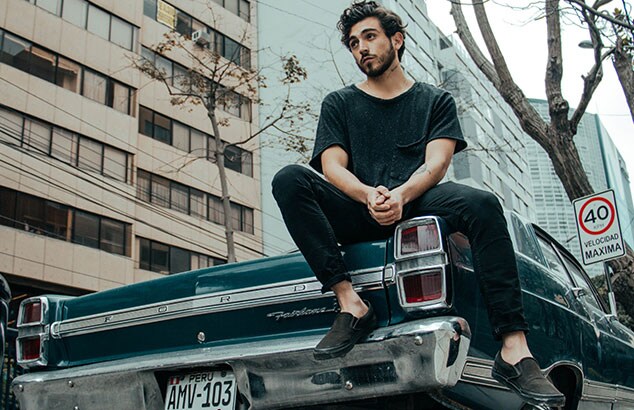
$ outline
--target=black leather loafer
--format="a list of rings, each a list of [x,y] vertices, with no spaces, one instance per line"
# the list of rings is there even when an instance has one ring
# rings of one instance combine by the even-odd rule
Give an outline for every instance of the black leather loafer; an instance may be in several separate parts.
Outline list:
[[[552,384],[543,374],[538,364],[534,358],[528,357],[523,359],[515,365],[511,365],[503,360],[500,353],[496,355],[492,371],[492,377],[500,383],[513,391],[521,397],[526,403],[534,405],[545,405],[553,407],[563,407],[565,404],[565,396],[555,388]]]
[[[362,318],[356,318],[351,314],[346,312],[342,312],[337,315],[331,328],[328,332],[315,348],[313,352],[315,359],[322,360],[334,358],[343,356],[349,352],[357,342],[368,336],[376,326],[377,320],[375,313],[371,305],[367,302],[365,302],[368,306],[369,310]]]

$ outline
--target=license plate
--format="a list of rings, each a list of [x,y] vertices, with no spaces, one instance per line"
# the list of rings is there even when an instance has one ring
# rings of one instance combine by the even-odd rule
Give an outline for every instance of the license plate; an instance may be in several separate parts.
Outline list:
[[[234,410],[236,398],[236,387],[235,376],[231,371],[221,370],[217,370],[183,374],[185,375],[173,375],[168,378],[165,403],[165,410]]]

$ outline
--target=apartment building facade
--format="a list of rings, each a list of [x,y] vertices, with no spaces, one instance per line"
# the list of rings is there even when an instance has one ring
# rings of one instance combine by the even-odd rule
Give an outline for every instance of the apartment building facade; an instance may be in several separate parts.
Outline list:
[[[0,216],[0,270],[12,287],[25,295],[53,291],[72,295],[96,291],[226,262],[227,255],[219,175],[209,153],[216,139],[204,108],[199,105],[173,106],[166,86],[141,73],[132,62],[147,59],[173,80],[190,72],[195,64],[191,53],[204,53],[203,47],[211,48],[235,69],[248,71],[257,65],[256,48],[255,3],[244,0],[215,0],[203,3],[180,0],[3,0],[0,4]],[[226,161],[232,211],[230,216],[235,233],[237,260],[244,260],[262,256],[258,138],[230,149]],[[224,124],[218,137],[229,144],[242,141],[257,129],[258,110],[249,94],[226,83],[227,97],[216,112]],[[154,50],[172,30],[179,33],[189,51],[175,49]],[[194,43],[191,39],[196,32],[211,43]]]

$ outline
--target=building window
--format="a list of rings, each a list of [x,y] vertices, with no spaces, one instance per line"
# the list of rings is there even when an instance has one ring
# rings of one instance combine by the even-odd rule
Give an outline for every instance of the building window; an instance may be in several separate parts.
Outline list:
[[[29,73],[50,82],[55,82],[56,55],[52,53],[35,46],[31,46],[30,68]]]
[[[218,224],[223,225],[224,223],[224,212],[223,205],[221,199],[215,196],[209,195],[208,198],[208,216],[210,221]]]
[[[46,50],[5,32],[0,55],[0,61],[71,91],[80,92],[86,97],[129,115],[133,114],[132,88],[95,71],[81,66],[55,53]]]
[[[137,197],[142,200],[148,202],[194,216],[219,224],[224,224],[224,212],[221,199],[213,195],[207,194],[195,189],[139,169],[137,175]],[[231,202],[233,229],[248,233],[254,234],[253,219],[253,209],[236,203]]]
[[[202,219],[206,219],[206,213],[205,194],[202,192],[192,188],[190,188],[190,212],[192,216],[198,217]]]
[[[137,173],[137,198],[146,202],[151,202],[151,174],[143,170],[139,169]]]
[[[73,242],[83,245],[95,248],[99,248],[99,218],[98,216],[80,211],[74,211],[74,225]]]
[[[51,135],[51,126],[48,125],[40,121],[32,119],[26,119],[24,125],[23,140],[23,144],[27,149],[49,155]]]
[[[84,69],[84,77],[82,95],[92,100],[102,104],[106,104],[107,79],[106,77],[98,73],[88,69]]]
[[[225,166],[230,169],[248,176],[253,176],[252,157],[252,153],[238,147],[232,145],[225,147]]]
[[[127,154],[120,150],[108,146],[104,146],[103,165],[103,173],[104,175],[123,182],[126,182],[128,165],[127,164]]]
[[[2,47],[2,51],[0,54],[0,62],[10,65],[25,72],[29,72],[29,62],[31,53],[30,52],[31,44],[30,42],[9,34],[5,33]]]
[[[250,21],[250,10],[249,1],[245,0],[215,0],[213,1],[222,6],[232,13],[239,16],[246,21]]]
[[[86,27],[87,14],[88,8],[88,3],[84,0],[64,0],[64,5],[62,14],[62,18],[71,23],[82,28]]]
[[[195,269],[218,265],[226,263],[226,261],[218,258],[189,251],[184,249],[143,238],[138,238],[139,242],[139,268],[165,274],[173,274],[187,271]]]
[[[30,232],[96,248],[112,253],[130,256],[127,247],[130,229],[128,224],[72,208],[65,205],[8,189],[0,187],[0,224],[25,230]]]
[[[85,0],[37,0],[34,4],[56,15],[73,24],[89,31],[126,49],[131,50],[133,46],[132,42],[134,30],[134,26],[111,14],[107,11],[99,8],[89,3]]]
[[[162,273],[169,273],[169,246],[155,242],[151,242],[150,251],[150,266],[151,270]]]
[[[51,156],[71,165],[76,166],[77,164],[77,158],[78,138],[75,133],[56,128],[53,131],[51,152]]]
[[[37,0],[36,3],[37,6],[52,13],[56,15],[60,14],[61,7],[60,0]]]
[[[91,171],[100,172],[102,168],[103,149],[103,145],[96,141],[85,138],[80,138],[78,162],[78,167],[84,169]]]
[[[171,182],[171,192],[170,207],[175,210],[189,215],[189,192],[188,187],[174,182]]]
[[[101,219],[100,249],[101,249],[107,252],[118,254],[125,254],[126,238],[126,226],[124,223],[109,219]]]
[[[109,40],[110,26],[110,15],[106,12],[101,9],[96,7],[92,5],[89,5],[87,25],[87,30],[101,37],[106,40]]]
[[[234,63],[248,69],[250,66],[250,50],[210,27],[197,20],[187,13],[174,7],[163,1],[158,2],[155,0],[144,0],[144,14],[154,20],[166,25],[180,34],[187,38],[191,38],[192,32],[200,30],[209,33],[214,37],[213,50]],[[249,7],[249,2],[245,0],[226,0],[224,7],[248,21],[250,12]],[[248,53],[249,57],[245,57]]]
[[[72,166],[99,173],[105,176],[128,183],[129,153],[77,134],[20,114],[12,110],[0,108],[0,139],[5,136],[11,136],[16,139],[9,141],[15,144],[22,144],[26,149],[38,152],[57,159]]]
[[[23,123],[24,120],[22,116],[12,111],[4,110],[0,108],[0,141],[4,141],[13,144],[20,144],[22,139]]]
[[[191,268],[191,257],[190,252],[176,247],[170,247],[170,272],[175,273],[189,271]]]
[[[132,112],[130,104],[130,95],[131,91],[130,88],[114,80],[110,80],[108,86],[108,101],[106,105],[110,106],[116,110],[126,114]]]
[[[144,5],[143,12],[144,10],[144,15],[153,19],[156,20],[157,14],[157,0],[144,0]]]
[[[170,181],[164,178],[152,174],[151,183],[151,202],[157,205],[165,207],[170,207]]]
[[[205,140],[209,140],[208,147],[207,158],[213,161],[214,152],[214,139],[199,131],[181,123],[164,116],[145,107],[140,106],[139,111],[139,132],[150,137],[173,146],[179,149],[187,152],[191,152],[198,157],[203,157],[206,151]],[[225,157],[225,165],[227,168],[251,177],[253,176],[253,154],[250,152],[235,146],[230,146],[226,148]]]
[[[178,122],[174,121],[173,126],[173,146],[179,149],[184,151],[189,152],[189,141],[190,137],[189,132],[190,132],[190,128]]]
[[[126,22],[112,15],[111,23],[110,36],[110,41],[128,50],[132,50],[133,46],[133,35],[134,31],[133,26]]]
[[[81,66],[60,56],[58,60],[55,83],[59,86],[76,93],[80,93],[81,75]]]

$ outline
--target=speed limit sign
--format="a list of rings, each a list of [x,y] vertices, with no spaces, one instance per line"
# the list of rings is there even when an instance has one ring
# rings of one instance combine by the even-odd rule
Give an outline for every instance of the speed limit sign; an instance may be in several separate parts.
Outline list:
[[[619,257],[625,255],[625,250],[617,212],[613,190],[608,191],[577,199],[573,201],[583,262],[587,265]]]

